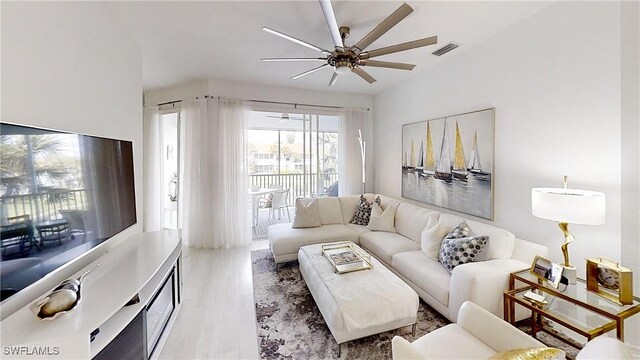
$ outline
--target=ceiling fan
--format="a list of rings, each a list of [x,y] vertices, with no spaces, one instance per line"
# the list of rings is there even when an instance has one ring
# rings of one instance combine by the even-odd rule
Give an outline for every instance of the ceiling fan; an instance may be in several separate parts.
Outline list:
[[[302,118],[290,116],[288,113],[282,113],[281,116],[269,115],[266,116],[272,118],[280,119],[280,122],[288,121],[293,120],[303,120]]]
[[[304,41],[267,27],[261,28],[265,31],[314,50],[321,52],[326,57],[310,58],[263,58],[262,61],[269,62],[296,61],[310,61],[325,62],[322,65],[292,77],[294,80],[310,74],[326,67],[333,67],[334,72],[329,83],[329,87],[335,84],[339,75],[344,75],[352,71],[370,84],[377,81],[361,67],[377,67],[407,70],[412,70],[416,65],[411,64],[371,60],[371,58],[435,44],[437,43],[437,36],[430,37],[372,50],[364,51],[368,46],[410,14],[413,10],[408,4],[404,3],[357,43],[351,46],[345,45],[345,39],[349,36],[350,30],[347,26],[338,27],[330,0],[319,0],[320,5],[329,29],[335,49],[331,52]]]

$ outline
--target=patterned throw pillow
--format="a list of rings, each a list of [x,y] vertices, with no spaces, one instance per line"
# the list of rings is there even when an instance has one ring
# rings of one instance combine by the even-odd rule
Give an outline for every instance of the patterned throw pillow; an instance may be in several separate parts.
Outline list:
[[[470,237],[452,238],[444,238],[439,255],[439,260],[448,271],[451,273],[456,266],[475,261],[482,251],[489,238],[488,236],[468,236]]]
[[[273,197],[273,193],[269,193],[267,197],[267,199],[265,205],[266,208],[270,208],[272,207]]]
[[[467,221],[462,221],[458,226],[451,231],[447,235],[444,239],[457,239],[466,237],[473,236],[475,235],[466,222]]]
[[[361,195],[357,206],[356,211],[354,216],[350,222],[352,224],[362,225],[367,226],[369,223],[371,212],[372,207],[372,203],[369,203],[363,195]],[[381,206],[381,200],[379,196],[375,198],[374,202]]]

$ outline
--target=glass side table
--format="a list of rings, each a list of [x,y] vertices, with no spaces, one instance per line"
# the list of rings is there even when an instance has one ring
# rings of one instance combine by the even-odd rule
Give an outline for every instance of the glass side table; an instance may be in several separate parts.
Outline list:
[[[511,273],[509,279],[509,290],[504,292],[504,319],[513,325],[516,320],[515,313],[516,303],[531,311],[531,335],[536,338],[536,332],[543,331],[575,347],[572,343],[545,328],[543,318],[553,321],[587,338],[588,341],[607,332],[615,330],[618,339],[624,342],[624,320],[640,312],[640,299],[635,296],[633,304],[627,305],[620,305],[587,290],[585,280],[578,279],[577,284],[566,286],[561,284],[557,290],[530,273],[528,269]],[[530,290],[544,296],[548,304],[542,305],[524,298],[524,293]]]

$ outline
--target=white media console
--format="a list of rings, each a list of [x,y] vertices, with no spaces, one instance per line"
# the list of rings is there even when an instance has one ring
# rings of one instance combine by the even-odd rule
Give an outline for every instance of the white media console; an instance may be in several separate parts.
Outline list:
[[[157,358],[180,308],[182,283],[181,249],[182,243],[179,230],[168,230],[134,235],[87,266],[72,277],[76,278],[99,263],[97,268],[84,278],[82,285],[82,300],[76,309],[51,321],[37,319],[27,306],[0,322],[2,352],[0,356],[4,359],[17,358],[101,359],[128,358],[151,359]],[[124,306],[137,295],[140,301],[128,306]]]

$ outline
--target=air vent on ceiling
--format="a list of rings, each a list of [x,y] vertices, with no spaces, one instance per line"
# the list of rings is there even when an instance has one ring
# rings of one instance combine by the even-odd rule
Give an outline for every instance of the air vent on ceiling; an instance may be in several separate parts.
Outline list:
[[[452,43],[450,43],[438,49],[431,54],[438,56],[441,56],[457,48],[459,45]]]

